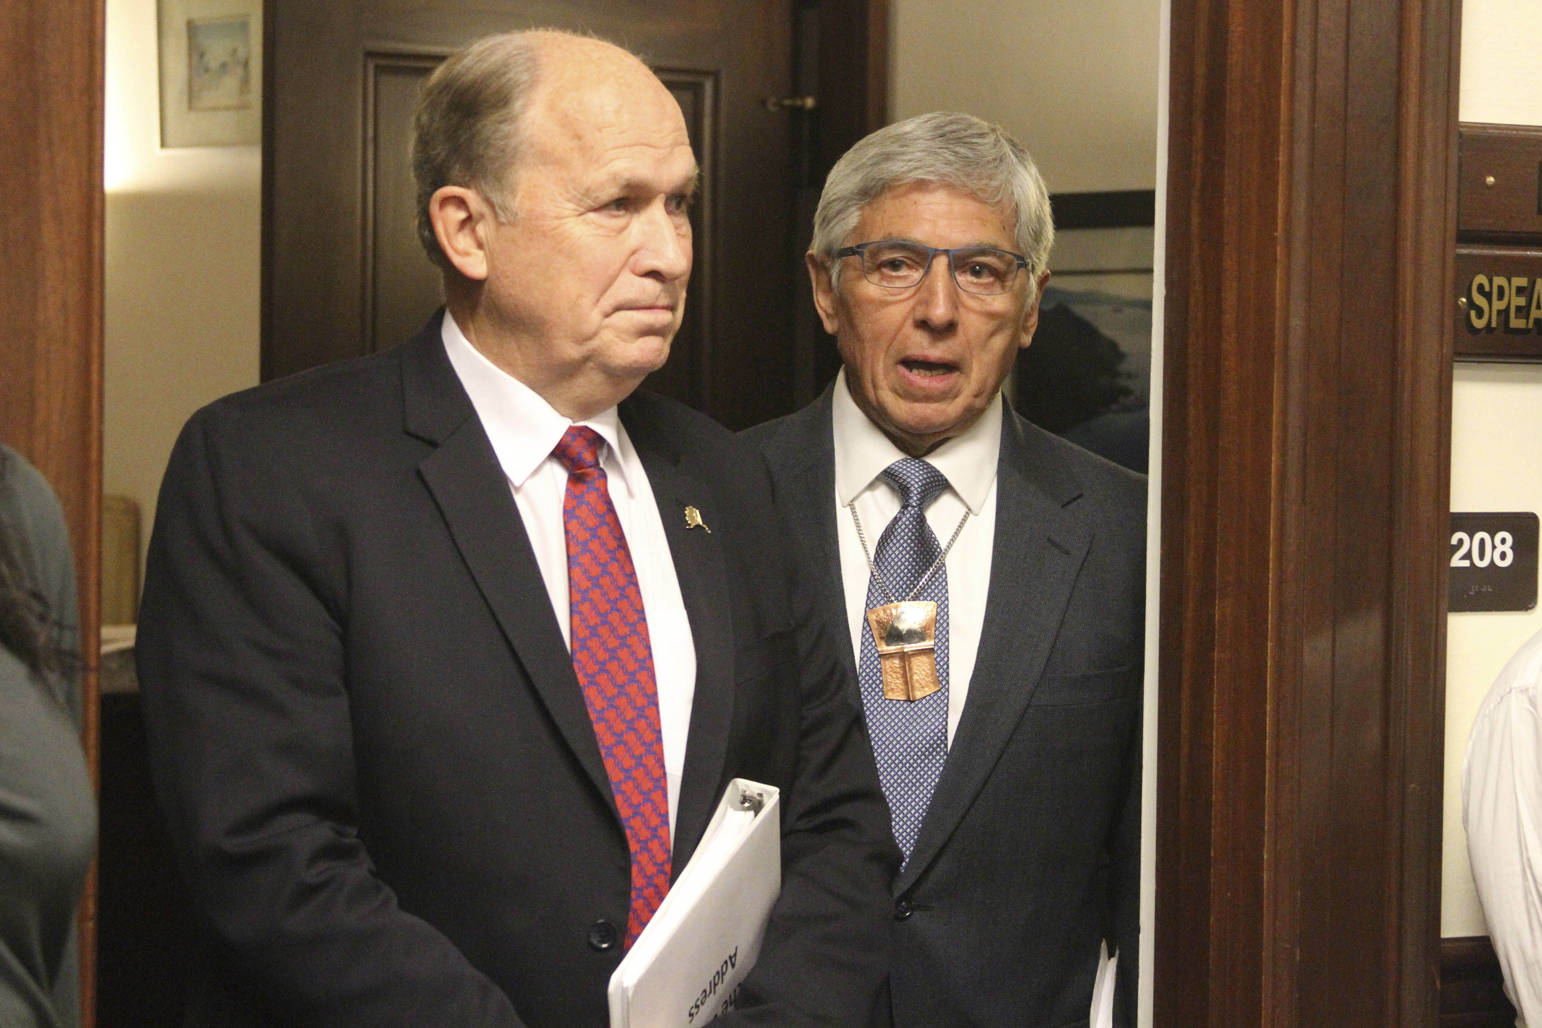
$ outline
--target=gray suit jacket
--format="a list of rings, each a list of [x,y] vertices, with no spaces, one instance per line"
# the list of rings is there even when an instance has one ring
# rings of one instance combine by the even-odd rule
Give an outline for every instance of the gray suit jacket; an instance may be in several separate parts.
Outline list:
[[[894,882],[895,928],[889,1004],[877,1017],[901,1025],[1085,1025],[1101,936],[1120,949],[1117,1023],[1133,1024],[1137,980],[1146,480],[1033,426],[1008,408],[1003,421],[994,546],[985,623],[965,708],[912,857]],[[846,625],[835,520],[831,389],[811,406],[747,432],[769,459],[779,506],[789,515],[789,535],[817,593],[816,602],[832,624]]]

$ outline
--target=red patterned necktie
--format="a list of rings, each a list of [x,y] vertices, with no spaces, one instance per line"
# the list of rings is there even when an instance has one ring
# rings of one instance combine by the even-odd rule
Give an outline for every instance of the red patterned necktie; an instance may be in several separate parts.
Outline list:
[[[635,569],[608,491],[606,473],[597,465],[601,438],[591,429],[571,425],[552,453],[569,471],[563,509],[569,580],[571,655],[627,837],[631,858],[631,896],[625,945],[631,946],[668,891],[671,860],[666,779],[651,645]]]

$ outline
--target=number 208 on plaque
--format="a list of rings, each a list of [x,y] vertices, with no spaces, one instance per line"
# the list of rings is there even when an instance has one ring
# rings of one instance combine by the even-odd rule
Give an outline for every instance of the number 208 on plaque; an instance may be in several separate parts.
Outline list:
[[[1451,612],[1474,611],[1529,611],[1537,603],[1539,519],[1537,513],[1524,512],[1504,513],[1451,513],[1448,608]]]

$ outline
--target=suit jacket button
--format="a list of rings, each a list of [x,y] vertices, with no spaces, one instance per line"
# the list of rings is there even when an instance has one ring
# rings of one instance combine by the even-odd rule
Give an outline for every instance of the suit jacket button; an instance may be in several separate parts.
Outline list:
[[[895,901],[894,916],[897,921],[903,921],[908,919],[913,912],[911,901],[907,898],[901,898]]]
[[[603,952],[614,948],[619,942],[618,932],[613,924],[607,920],[601,919],[594,922],[588,930],[588,945],[595,951]]]

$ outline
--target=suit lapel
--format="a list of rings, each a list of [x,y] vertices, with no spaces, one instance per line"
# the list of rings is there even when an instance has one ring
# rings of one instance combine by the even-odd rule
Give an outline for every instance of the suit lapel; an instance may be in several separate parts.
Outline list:
[[[835,502],[832,418],[833,383],[815,402],[783,420],[776,435],[766,440],[764,448],[776,471],[777,500],[793,533],[811,588],[816,590],[819,613],[829,624],[842,626],[840,652],[852,687],[851,700],[861,709],[855,656],[851,647],[837,531],[837,518],[844,514]]]
[[[998,472],[994,544],[985,618],[965,708],[911,858],[893,886],[897,894],[910,886],[941,849],[983,785],[1033,698],[1091,540],[1089,534],[1065,510],[1080,494],[1080,486],[1039,437],[1008,408],[1004,416]]]
[[[734,653],[727,565],[720,545],[724,534],[686,525],[685,507],[694,507],[707,528],[721,523],[715,494],[709,483],[680,459],[677,443],[641,410],[649,400],[634,398],[621,405],[622,420],[645,468],[665,531],[690,626],[696,657],[696,676],[676,821],[672,874],[680,873],[700,839],[718,800],[717,789],[723,775],[734,700]]]
[[[552,611],[545,585],[504,475],[479,420],[443,352],[437,318],[402,350],[405,429],[437,447],[418,467],[466,565],[538,695],[587,774],[613,807],[612,791],[565,642]]]

